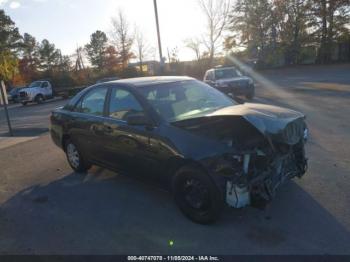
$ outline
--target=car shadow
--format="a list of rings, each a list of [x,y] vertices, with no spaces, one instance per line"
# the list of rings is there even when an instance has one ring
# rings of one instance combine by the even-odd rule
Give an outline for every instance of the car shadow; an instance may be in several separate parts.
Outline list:
[[[169,193],[142,180],[94,167],[86,176],[72,173],[48,184],[29,187],[17,193],[0,206],[0,254],[153,254],[315,254],[344,254],[350,251],[350,235],[346,228],[295,182],[290,182],[282,188],[273,202],[263,211],[251,208],[237,210],[226,208],[221,220],[211,225],[197,225],[185,218],[175,206]]]

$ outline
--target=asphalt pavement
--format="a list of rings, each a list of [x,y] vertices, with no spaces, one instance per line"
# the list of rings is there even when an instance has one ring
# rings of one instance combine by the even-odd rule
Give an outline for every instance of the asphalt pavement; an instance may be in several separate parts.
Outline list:
[[[182,254],[350,254],[350,102],[350,65],[321,67],[309,66],[288,69],[260,72],[254,76],[259,82],[256,102],[270,103],[296,109],[306,114],[310,133],[307,149],[310,167],[303,179],[295,179],[282,187],[273,201],[264,211],[249,207],[237,210],[226,208],[222,218],[218,223],[209,226],[197,225],[185,218],[176,207],[170,194],[159,187],[125,174],[120,174],[94,166],[86,176],[73,173],[67,163],[64,153],[52,143],[47,132],[36,133],[31,140],[8,146],[0,150],[0,254]],[[67,101],[56,102],[9,109],[16,128],[48,128],[49,111]],[[1,117],[0,130],[5,133],[4,121]]]
[[[18,103],[8,105],[8,109],[9,115],[11,122],[12,128],[16,136],[34,136],[42,134],[48,132],[49,124],[49,115],[51,111],[55,108],[62,106],[66,104],[68,100],[60,98],[56,98],[54,99],[45,101],[41,104],[31,103],[24,106]],[[0,140],[2,136],[3,137],[9,136],[9,132],[4,109],[2,105],[0,108]]]

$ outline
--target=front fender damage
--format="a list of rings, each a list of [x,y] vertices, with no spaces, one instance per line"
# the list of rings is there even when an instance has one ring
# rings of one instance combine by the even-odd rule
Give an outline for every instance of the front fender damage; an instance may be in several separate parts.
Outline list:
[[[305,174],[307,167],[307,162],[304,149],[306,127],[303,115],[294,111],[281,109],[277,107],[268,107],[269,111],[264,111],[266,107],[259,108],[255,105],[242,108],[238,111],[229,108],[205,117],[177,123],[178,126],[201,136],[216,140],[227,145],[228,151],[222,155],[214,154],[200,160],[201,164],[206,167],[214,181],[221,190],[228,205],[237,208],[252,205],[258,207],[262,207],[275,196],[277,189],[285,182],[295,177],[300,177]]]

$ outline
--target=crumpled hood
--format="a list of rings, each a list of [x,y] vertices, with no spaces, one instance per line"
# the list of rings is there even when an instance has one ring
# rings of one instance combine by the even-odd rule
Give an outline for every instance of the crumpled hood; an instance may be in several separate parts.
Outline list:
[[[276,106],[252,103],[246,103],[240,105],[232,106],[221,109],[207,115],[206,117],[225,116],[241,116],[265,136],[270,138],[275,141],[282,142],[289,144],[297,144],[303,136],[306,125],[304,121],[305,117],[302,113],[289,109]]]

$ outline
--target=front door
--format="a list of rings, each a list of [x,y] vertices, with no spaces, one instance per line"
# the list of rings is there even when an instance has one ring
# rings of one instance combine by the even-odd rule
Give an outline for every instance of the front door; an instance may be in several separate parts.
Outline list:
[[[51,95],[51,89],[48,82],[44,81],[46,82],[42,82],[41,87],[43,95],[44,93],[45,98],[49,98]]]
[[[152,130],[148,130],[148,128],[144,126],[131,126],[127,124],[127,118],[132,114],[141,114],[146,113],[137,99],[130,90],[119,88],[112,88],[111,91],[110,100],[107,112],[108,114],[104,123],[104,138],[105,154],[104,158],[107,160],[109,165],[114,166],[120,164],[129,169],[131,168],[143,170],[148,170],[153,163],[149,156],[148,152],[150,149],[150,138]]]

